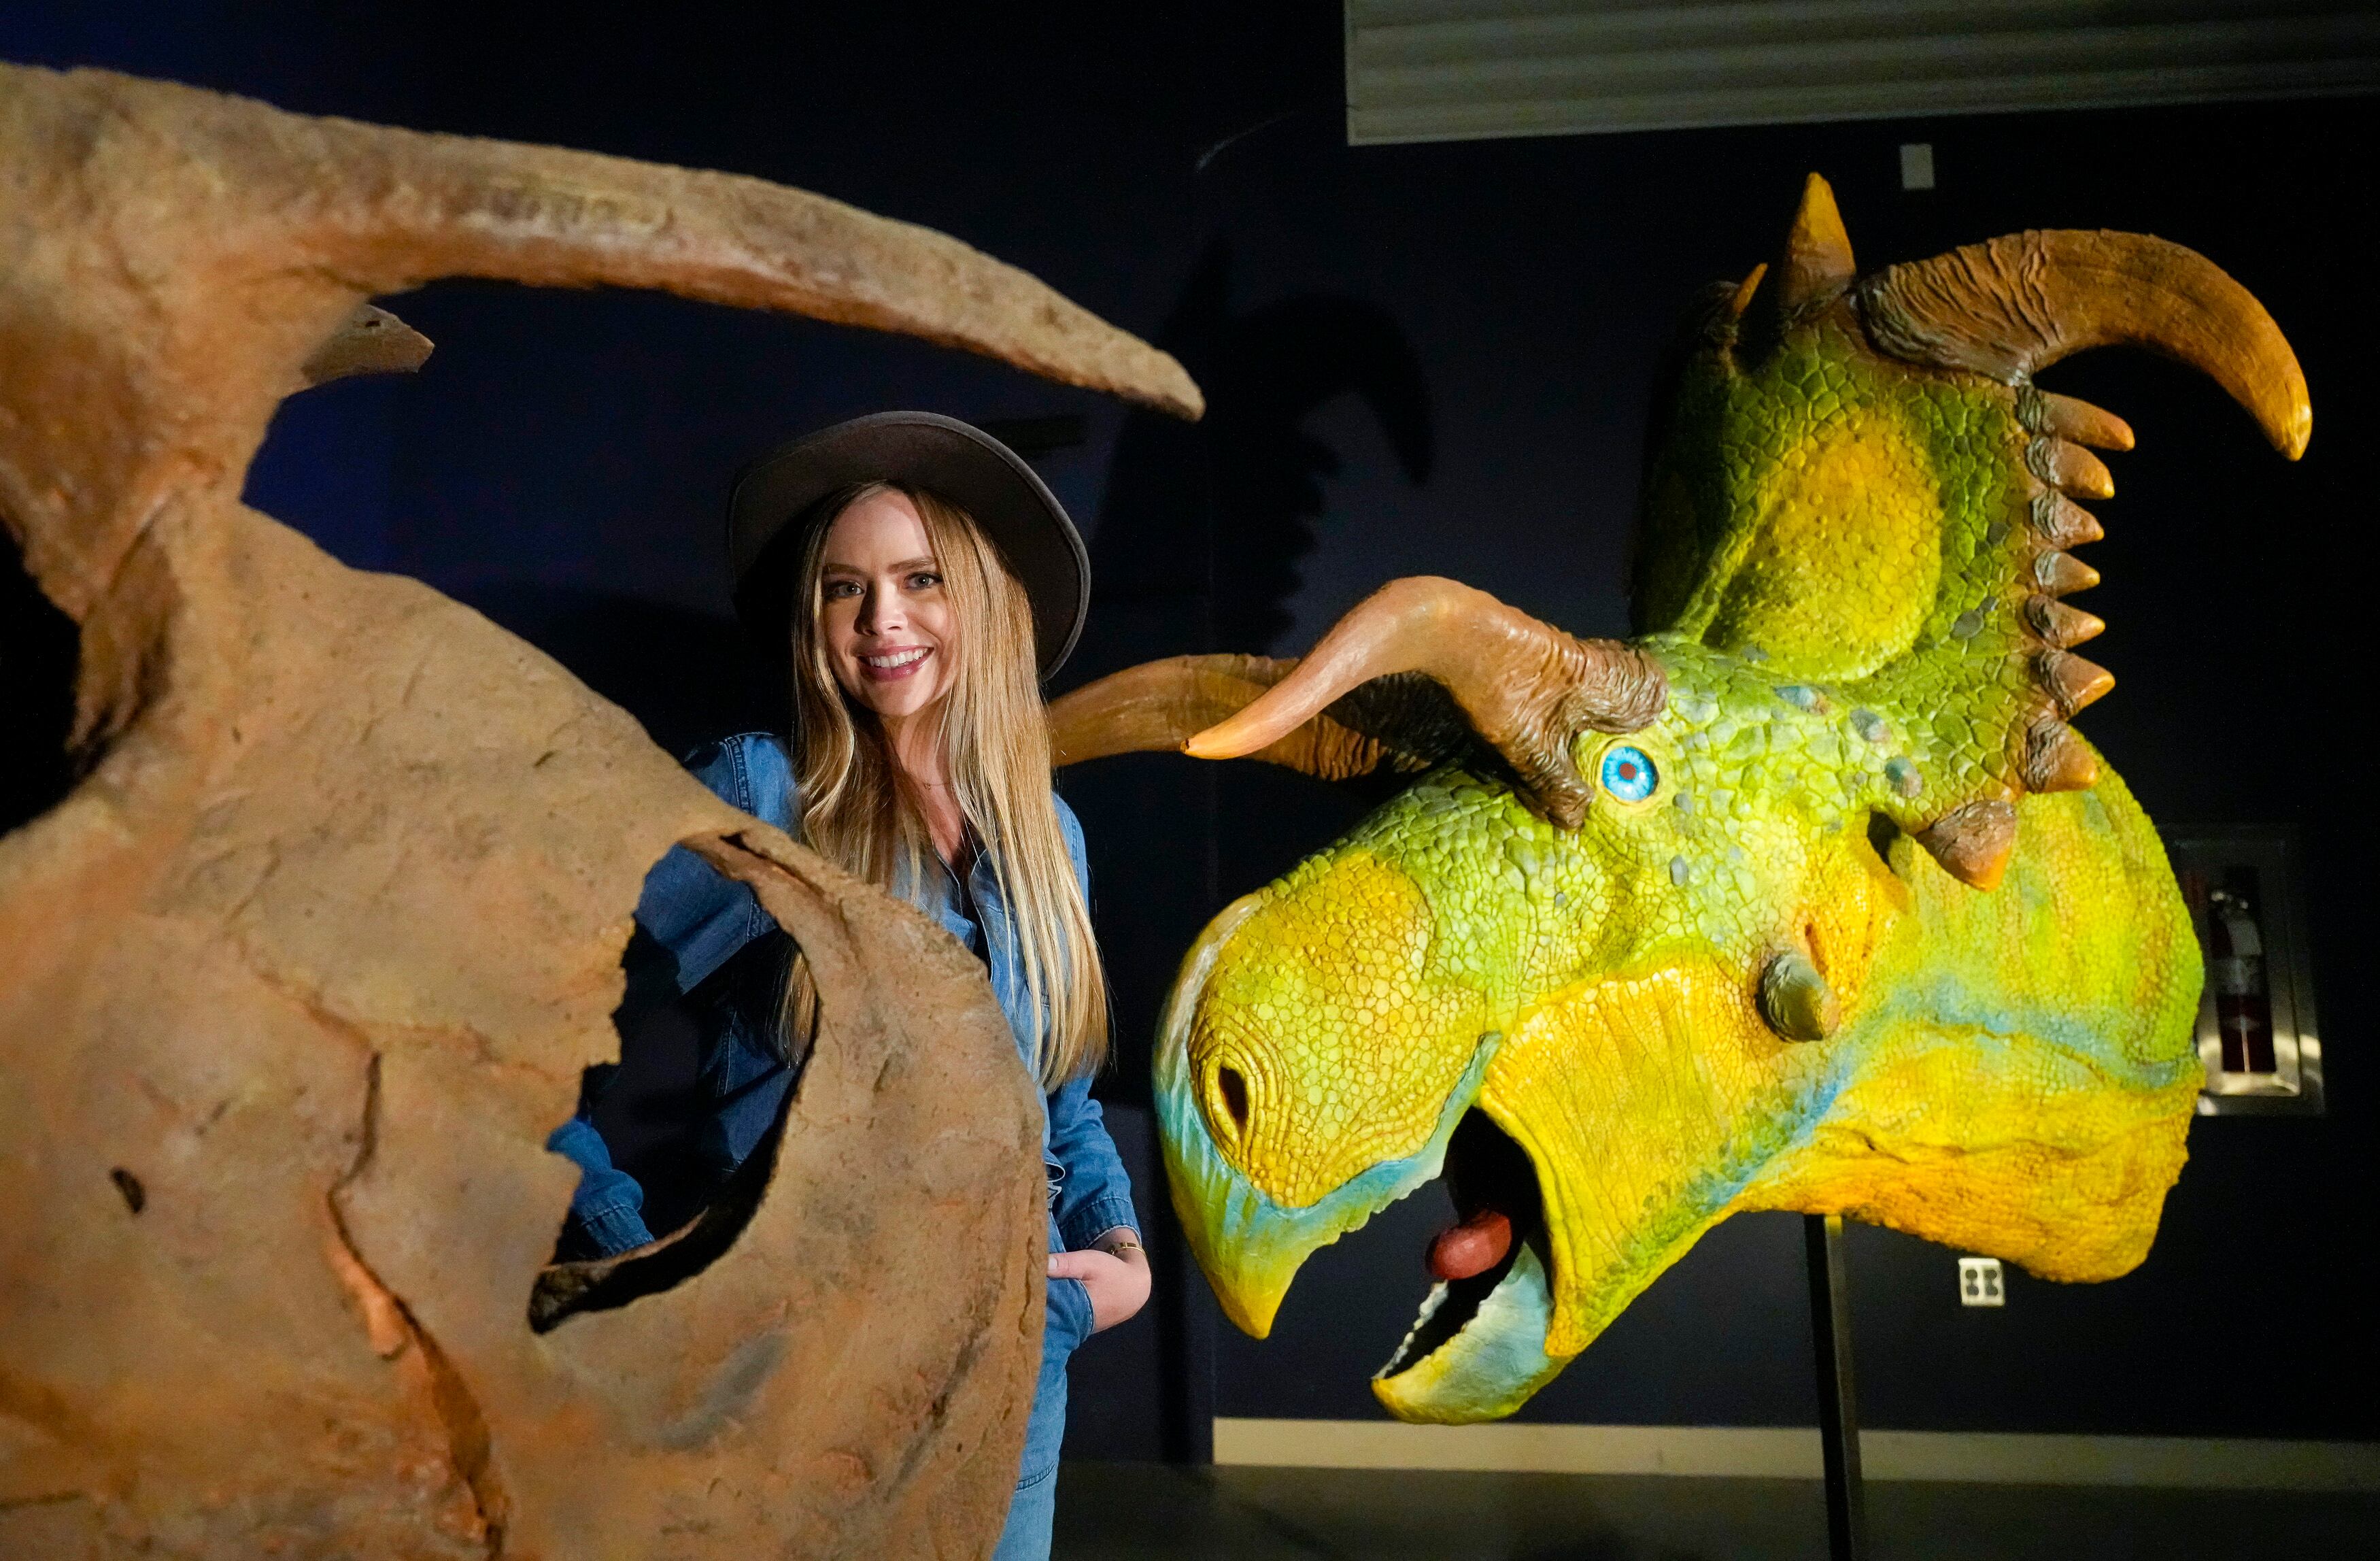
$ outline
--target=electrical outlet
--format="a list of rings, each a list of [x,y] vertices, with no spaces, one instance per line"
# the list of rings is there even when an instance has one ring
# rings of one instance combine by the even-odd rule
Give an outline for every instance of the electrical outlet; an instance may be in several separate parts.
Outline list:
[[[1901,188],[1905,190],[1929,190],[1936,188],[1935,162],[1932,143],[1900,143],[1899,150]]]
[[[1999,1307],[2004,1305],[2006,1293],[2000,1259],[1984,1257],[1962,1257],[1958,1260],[1961,1303],[1968,1307]]]

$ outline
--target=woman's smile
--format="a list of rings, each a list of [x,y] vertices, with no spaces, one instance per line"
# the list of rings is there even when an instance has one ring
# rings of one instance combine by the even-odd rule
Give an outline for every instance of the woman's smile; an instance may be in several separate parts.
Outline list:
[[[932,653],[931,647],[905,646],[875,652],[863,652],[857,658],[864,669],[863,676],[875,682],[889,682],[912,677],[921,670],[925,659]]]

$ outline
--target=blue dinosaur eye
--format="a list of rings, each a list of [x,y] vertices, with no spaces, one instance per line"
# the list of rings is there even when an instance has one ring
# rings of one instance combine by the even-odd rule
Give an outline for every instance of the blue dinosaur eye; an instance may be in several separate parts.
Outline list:
[[[1621,744],[1609,749],[1601,761],[1600,782],[1605,790],[1618,799],[1626,802],[1639,802],[1651,796],[1658,785],[1658,772],[1651,759],[1641,750],[1632,745]]]

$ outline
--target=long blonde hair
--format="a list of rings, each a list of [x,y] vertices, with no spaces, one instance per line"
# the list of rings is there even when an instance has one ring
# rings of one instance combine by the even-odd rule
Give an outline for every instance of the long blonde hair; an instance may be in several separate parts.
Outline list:
[[[929,492],[878,482],[832,496],[809,533],[793,589],[794,767],[800,808],[796,833],[809,847],[855,875],[897,895],[937,860],[926,820],[874,714],[851,701],[835,678],[822,625],[825,539],[835,517],[863,498],[889,490],[907,496],[922,518],[956,627],[953,677],[941,707],[939,739],[957,801],[998,879],[1012,923],[1031,1010],[1042,1020],[1032,1049],[1035,1070],[1045,1090],[1096,1068],[1105,1057],[1109,1033],[1107,993],[1088,914],[1051,795],[1051,747],[1038,684],[1031,604],[972,516]],[[781,1019],[789,1055],[807,1052],[819,1024],[816,988],[806,960],[795,954],[789,965]]]

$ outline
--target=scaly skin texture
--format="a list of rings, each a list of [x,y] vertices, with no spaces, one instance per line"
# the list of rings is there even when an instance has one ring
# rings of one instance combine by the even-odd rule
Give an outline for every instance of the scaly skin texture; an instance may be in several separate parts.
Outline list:
[[[1837,277],[1750,278],[1696,321],[1648,469],[1634,646],[1668,677],[1666,708],[1641,730],[1578,735],[1571,757],[1590,786],[1617,745],[1650,760],[1658,782],[1637,800],[1596,785],[1584,822],[1564,829],[1488,754],[1441,764],[1322,852],[1224,912],[1189,957],[1160,1038],[1157,1089],[1176,1207],[1230,1316],[1261,1337],[1303,1259],[1445,1167],[1459,1122],[1475,1109],[1524,1152],[1543,1215],[1515,1208],[1516,1249],[1488,1274],[1440,1286],[1375,1391],[1402,1419],[1459,1422],[1512,1413],[1715,1223],[1742,1209],[1839,1213],[2010,1261],[2058,1281],[2108,1280],[2140,1263],[2180,1166],[2200,1073],[2190,1030],[2203,978],[2196,943],[2160,843],[2129,790],[2062,722],[2105,683],[2062,648],[2084,635],[2056,597],[2095,579],[2058,550],[2097,530],[2062,494],[2109,493],[2104,467],[2059,433],[2129,445],[2119,422],[2010,379],[1887,355],[1873,344],[1837,225]],[[1803,1006],[1762,1005],[1770,971],[1799,979]],[[1834,221],[1830,198],[1795,231]]]
[[[2090,791],[2026,799],[2009,877],[1989,896],[1956,882],[1902,835],[1880,860],[1864,826],[1888,756],[1833,721],[1787,707],[1766,681],[1738,666],[1726,695],[1631,735],[1662,769],[1660,789],[1633,807],[1602,798],[1575,834],[1546,824],[1501,784],[1453,768],[1434,774],[1370,817],[1349,837],[1252,897],[1160,1066],[1177,1206],[1235,1322],[1260,1335],[1305,1255],[1438,1172],[1429,1140],[1475,1105],[1526,1150],[1540,1177],[1554,1286],[1535,1352],[1558,1370],[1718,1219],[1743,1208],[1845,1213],[2072,1280],[2109,1279],[2139,1263],[2179,1167],[2200,1071],[2188,1031],[2201,982],[2197,949],[2155,832],[2115,775]],[[1803,946],[1843,1001],[1842,1029],[1817,1045],[1780,1041],[1755,1010],[1754,982],[1768,953]],[[1552,1372],[1435,1395],[1427,1371],[1380,1378],[1382,1399],[1406,1419],[1471,1420],[1510,1413]],[[1225,1067],[1245,1080],[1250,1134],[1233,1134],[1215,1096]],[[1720,658],[1670,645],[1663,662],[1681,687]],[[1329,1233],[1281,1216],[1339,1201]],[[1360,1186],[1389,1165],[1411,1173]]]

